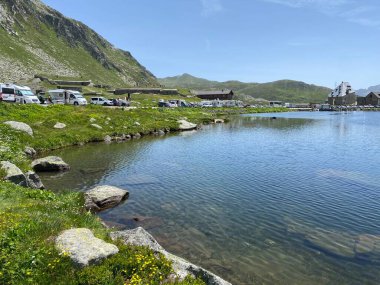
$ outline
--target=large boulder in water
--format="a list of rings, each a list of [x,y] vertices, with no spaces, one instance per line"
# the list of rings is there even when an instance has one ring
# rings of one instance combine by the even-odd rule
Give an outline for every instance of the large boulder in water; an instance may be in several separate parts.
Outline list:
[[[112,232],[110,237],[114,240],[121,239],[125,244],[129,244],[141,246],[147,246],[157,253],[162,253],[167,259],[171,261],[175,273],[180,279],[184,279],[188,275],[201,278],[207,285],[233,285],[212,273],[179,257],[172,254],[163,249],[153,237],[146,231],[143,228],[139,227],[135,229],[122,231]]]
[[[1,161],[0,164],[0,168],[5,171],[6,174],[5,179],[15,184],[26,187],[27,185],[27,181],[25,176],[21,170],[15,165],[8,161]]]
[[[48,156],[48,157],[37,159],[32,162],[32,168],[36,171],[44,172],[61,171],[69,170],[70,166],[66,163],[59,157],[55,156]]]
[[[113,186],[104,185],[102,186],[98,186],[90,190],[85,193],[85,206],[87,210],[94,212],[98,212],[106,209],[111,208],[116,206],[128,198],[130,192]]]
[[[11,127],[12,129],[17,130],[24,132],[25,132],[31,136],[33,136],[33,131],[31,127],[27,124],[22,122],[12,121],[7,121],[3,123]]]
[[[63,254],[67,254],[73,261],[77,265],[81,267],[87,266],[98,262],[103,259],[115,254],[119,252],[117,246],[113,245],[95,237],[91,231],[91,230],[84,228],[77,228],[64,231],[56,238],[56,248]]]

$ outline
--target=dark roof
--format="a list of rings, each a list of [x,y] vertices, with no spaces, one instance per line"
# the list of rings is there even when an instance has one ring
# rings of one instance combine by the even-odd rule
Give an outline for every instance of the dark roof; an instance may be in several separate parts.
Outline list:
[[[371,92],[370,95],[372,93],[373,94],[378,98],[380,98],[380,92]]]
[[[196,96],[201,95],[227,95],[231,93],[233,91],[228,89],[222,89],[224,90],[204,91],[193,91],[193,92]]]

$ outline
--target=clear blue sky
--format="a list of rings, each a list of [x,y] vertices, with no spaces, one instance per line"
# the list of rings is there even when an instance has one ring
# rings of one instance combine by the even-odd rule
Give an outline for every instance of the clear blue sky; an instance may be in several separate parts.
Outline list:
[[[107,0],[42,0],[47,4],[67,16],[81,21],[95,30],[117,47],[131,52],[133,56],[158,77],[162,77],[178,75],[186,72],[196,76],[219,81],[234,79],[247,82],[267,82],[282,79],[293,79],[334,88],[335,82],[348,81],[352,83],[354,89],[380,84],[380,0]]]

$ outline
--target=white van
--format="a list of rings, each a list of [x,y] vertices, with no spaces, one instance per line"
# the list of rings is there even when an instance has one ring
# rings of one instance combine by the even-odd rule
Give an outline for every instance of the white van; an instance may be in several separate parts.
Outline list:
[[[87,105],[87,101],[79,91],[75,91],[67,90],[68,94],[68,101],[66,102],[67,104],[78,105]]]
[[[29,87],[25,86],[19,86],[15,85],[15,95],[16,103],[25,104],[40,104],[40,102],[38,98],[32,91]]]
[[[62,89],[57,89],[55,90],[49,90],[48,93],[53,104],[63,104],[82,105],[87,105],[87,101],[79,91],[68,90]]]
[[[13,84],[6,84],[0,83],[0,101],[9,102],[15,102],[15,88]]]

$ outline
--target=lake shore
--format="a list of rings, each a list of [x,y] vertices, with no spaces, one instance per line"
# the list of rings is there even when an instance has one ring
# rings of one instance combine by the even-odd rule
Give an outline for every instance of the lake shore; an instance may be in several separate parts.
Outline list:
[[[9,126],[1,124],[0,155],[0,161],[9,161],[17,166],[24,172],[30,169],[31,158],[24,153],[25,147],[32,147],[40,154],[55,149],[75,145],[82,145],[89,142],[113,140],[126,140],[136,138],[140,136],[178,131],[179,127],[178,120],[185,120],[198,124],[207,124],[212,122],[216,119],[227,119],[231,115],[246,113],[284,111],[283,108],[239,109],[137,109],[128,111],[121,109],[117,110],[93,106],[74,108],[70,106],[51,106],[45,109],[40,106],[0,104],[0,122],[15,121],[29,124],[33,131],[33,137],[26,133],[12,130]],[[67,228],[82,227],[90,228],[96,235],[109,241],[109,230],[105,229],[97,216],[86,213],[83,207],[83,194],[68,192],[58,195],[49,191],[24,189],[4,181],[0,181],[0,190],[2,215],[7,218],[0,220],[0,230],[2,234],[1,244],[4,249],[1,254],[0,259],[3,263],[0,274],[0,279],[6,283],[15,283],[25,280],[42,284],[47,281],[58,284],[68,278],[74,281],[80,279],[98,278],[100,273],[91,272],[83,277],[83,271],[73,267],[69,259],[61,255],[55,249],[51,239]],[[196,280],[190,280],[189,283],[172,283],[175,284],[203,284]],[[4,171],[0,171],[0,175],[4,178]],[[110,270],[104,267],[100,270]]]

